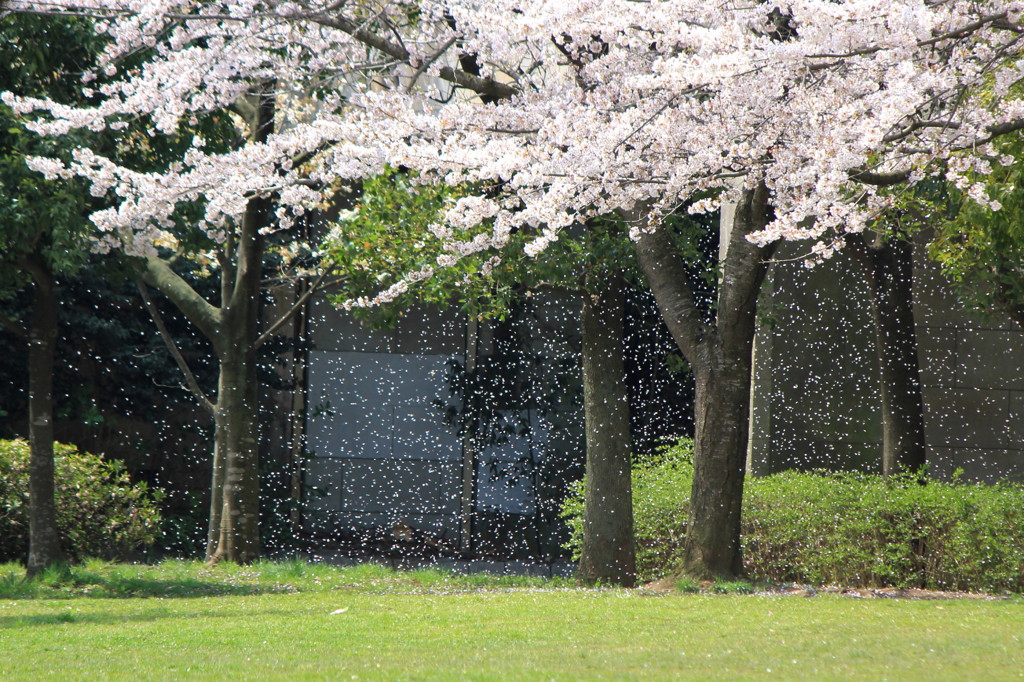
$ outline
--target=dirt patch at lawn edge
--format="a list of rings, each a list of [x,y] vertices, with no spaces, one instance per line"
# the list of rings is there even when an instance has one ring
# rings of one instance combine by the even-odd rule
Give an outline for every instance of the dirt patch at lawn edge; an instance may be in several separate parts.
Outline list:
[[[898,599],[931,600],[966,599],[979,600],[996,600],[1009,598],[1006,596],[974,592],[930,590],[918,588],[898,588],[892,587],[866,588],[835,586],[814,587],[802,585],[753,583],[751,593],[760,595],[804,597],[813,597],[824,594],[834,594],[845,597],[863,599]],[[676,580],[669,578],[665,578],[643,585],[639,589],[654,592],[669,592],[676,591]],[[710,594],[717,592],[714,581],[700,581],[700,593]]]

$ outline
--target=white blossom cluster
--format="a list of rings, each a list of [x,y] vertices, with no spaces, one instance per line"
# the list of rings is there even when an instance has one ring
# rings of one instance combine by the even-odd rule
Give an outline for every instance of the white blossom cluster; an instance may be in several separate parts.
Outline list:
[[[96,29],[111,39],[100,74],[86,74],[84,85],[100,102],[88,110],[5,94],[2,100],[24,115],[35,115],[39,133],[56,136],[74,128],[118,127],[133,117],[149,116],[156,131],[173,132],[198,113],[234,107],[257,92],[308,103],[288,110],[268,139],[215,155],[198,142],[165,173],[140,173],[83,151],[69,168],[41,158],[33,166],[50,175],[73,173],[89,178],[96,193],[117,197],[118,207],[94,215],[100,247],[145,254],[167,228],[181,202],[202,200],[207,210],[202,228],[218,238],[234,223],[252,196],[274,196],[282,229],[297,215],[326,201],[339,180],[362,177],[388,164],[416,169],[429,181],[487,186],[487,196],[461,198],[431,231],[446,247],[436,266],[449,267],[465,255],[505,246],[514,230],[530,228],[529,256],[542,252],[565,228],[591,217],[648,205],[656,217],[685,206],[692,212],[710,211],[761,181],[771,190],[774,218],[754,240],[813,239],[815,255],[825,258],[839,246],[842,233],[863,230],[894,198],[879,187],[944,172],[979,203],[999,208],[970,177],[1001,161],[988,143],[997,135],[1024,127],[1022,24],[1024,2],[995,0],[788,0],[563,0],[555,3],[518,0],[413,0],[370,2],[318,0],[68,0],[67,10],[97,17]],[[407,273],[378,299],[388,301],[427,272]],[[7,11],[51,10],[55,5],[13,0]]]

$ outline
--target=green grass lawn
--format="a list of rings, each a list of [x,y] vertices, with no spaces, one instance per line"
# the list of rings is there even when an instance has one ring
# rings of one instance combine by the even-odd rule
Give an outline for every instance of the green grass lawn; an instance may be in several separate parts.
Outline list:
[[[17,566],[0,567],[0,679],[391,679],[474,679],[711,678],[1000,680],[1024,677],[1024,603],[1020,599],[924,601],[718,594],[653,594],[640,591],[577,589],[536,579],[461,578],[431,571],[399,574],[374,566],[340,569],[295,563],[207,570],[197,563],[174,562],[158,567],[108,566],[94,562],[67,575],[52,574],[29,587],[19,582]]]

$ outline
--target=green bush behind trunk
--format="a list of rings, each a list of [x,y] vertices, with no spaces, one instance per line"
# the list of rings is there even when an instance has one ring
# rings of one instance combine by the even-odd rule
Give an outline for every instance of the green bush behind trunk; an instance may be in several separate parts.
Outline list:
[[[895,586],[932,589],[1024,592],[1024,487],[1020,484],[975,485],[932,480],[923,486],[914,475],[889,477],[849,472],[791,471],[745,481],[743,550],[746,573],[753,579],[816,585],[834,584],[869,587]],[[633,490],[638,573],[642,580],[654,580],[672,572],[681,559],[692,476],[692,441],[685,440],[633,466]],[[583,483],[579,484],[562,511],[573,533],[568,547],[578,551],[581,523]]]
[[[58,529],[64,554],[70,561],[79,561],[87,557],[124,558],[131,552],[154,542],[160,531],[160,516],[157,504],[162,494],[141,482],[131,483],[121,461],[105,461],[96,455],[78,452],[74,446],[57,443],[55,447],[55,499]],[[28,501],[29,445],[25,440],[0,440],[0,562],[24,561],[28,553]]]

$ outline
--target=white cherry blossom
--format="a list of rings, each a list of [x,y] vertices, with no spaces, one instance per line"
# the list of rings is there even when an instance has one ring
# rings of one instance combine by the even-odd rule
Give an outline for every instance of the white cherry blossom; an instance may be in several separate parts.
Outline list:
[[[778,239],[820,239],[816,255],[831,253],[837,234],[864,229],[887,203],[876,186],[946,172],[954,183],[997,157],[984,145],[991,137],[1024,126],[1024,102],[1017,94],[1022,74],[1021,1],[891,0],[756,2],[729,0],[576,0],[561,2],[426,0],[333,3],[325,0],[66,0],[65,10],[97,17],[96,30],[111,38],[99,74],[85,74],[99,101],[89,110],[5,94],[2,99],[44,135],[60,135],[76,128],[115,128],[133,117],[147,116],[158,133],[173,132],[202,112],[243,107],[253,93],[273,94],[281,106],[273,135],[228,153],[212,153],[198,137],[182,159],[164,173],[141,173],[84,153],[64,170],[51,161],[33,160],[40,173],[76,173],[90,179],[95,193],[117,196],[119,207],[95,215],[101,245],[146,253],[182,202],[202,201],[214,234],[239,217],[249,196],[274,195],[283,226],[306,210],[327,202],[339,183],[377,172],[387,163],[418,169],[425,181],[486,185],[488,196],[462,198],[433,231],[454,258],[505,245],[511,232],[526,227],[536,234],[526,251],[537,255],[567,226],[643,203],[665,210],[709,211],[745,186],[764,181],[771,191],[776,219],[754,238],[761,244]],[[6,11],[53,11],[59,4],[14,0]],[[969,188],[972,199],[992,205],[981,189]],[[470,228],[492,225],[488,235]]]

